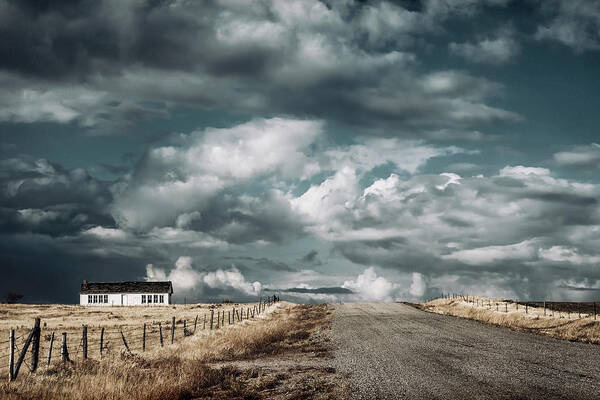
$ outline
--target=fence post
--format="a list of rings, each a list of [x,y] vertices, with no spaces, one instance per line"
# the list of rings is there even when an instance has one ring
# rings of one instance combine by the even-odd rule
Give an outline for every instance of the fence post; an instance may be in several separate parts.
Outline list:
[[[68,362],[70,361],[69,356],[67,344],[67,333],[63,331],[62,335],[61,352],[61,358],[63,362]]]
[[[184,318],[183,325],[183,337],[184,337],[188,336],[186,334],[186,321]]]
[[[142,352],[145,352],[146,346],[146,323],[143,324],[142,341]]]
[[[582,304],[578,303],[578,317],[580,320],[581,316],[581,305]]]
[[[203,330],[207,329],[206,328],[206,322],[207,322],[206,318],[206,314],[205,312],[203,319]]]
[[[123,343],[127,351],[131,354],[131,352],[128,345],[125,337],[122,330],[120,331]]]
[[[34,328],[34,334],[32,340],[33,340],[32,344],[31,363],[31,369],[30,367],[31,372],[36,371],[38,365],[39,359],[40,336],[41,336],[40,322],[40,318],[35,318]]]
[[[101,328],[100,341],[100,356],[102,359],[103,351],[103,344],[104,334],[105,328],[103,327]]]
[[[171,332],[171,344],[175,343],[174,342],[175,324],[175,317],[172,317]]]
[[[546,301],[543,302],[544,312],[544,316],[546,316]]]
[[[50,367],[51,363],[51,359],[53,347],[54,337],[54,332],[52,332],[50,340],[48,355],[47,362],[47,367]]]
[[[10,329],[9,342],[9,347],[10,345],[9,354],[9,381],[13,381],[14,379],[14,354],[15,344],[14,329]]]
[[[159,334],[160,342],[160,346],[163,347],[163,339],[162,326],[160,322],[158,323],[159,327]]]
[[[220,312],[218,309],[217,314],[215,329],[219,329],[220,325]]]
[[[593,303],[594,315],[594,320],[596,320],[596,314],[597,316],[596,309],[596,302]]]
[[[508,310],[508,304],[509,303],[505,302],[505,311],[507,314]]]
[[[32,328],[24,345],[17,361],[14,367],[13,376],[13,380],[17,378],[20,367],[25,357],[30,344],[35,333],[35,328]]]
[[[82,333],[83,355],[83,358],[84,360],[88,358],[88,350],[87,331],[87,326],[83,324]]]
[[[195,334],[197,326],[198,316],[199,315],[196,315],[194,325],[194,334]]]
[[[225,326],[224,325],[224,320],[225,310],[223,310],[221,314],[221,327]]]
[[[228,325],[231,325],[231,311],[228,311]]]
[[[525,304],[526,314],[528,313],[528,303]]]
[[[214,329],[213,328],[214,314],[214,310],[212,309],[211,308],[210,324],[210,330]]]

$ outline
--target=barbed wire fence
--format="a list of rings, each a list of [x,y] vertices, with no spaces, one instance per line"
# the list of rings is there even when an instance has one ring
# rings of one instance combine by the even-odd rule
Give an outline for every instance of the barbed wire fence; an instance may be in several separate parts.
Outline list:
[[[94,327],[82,325],[79,335],[73,332],[60,332],[60,338],[56,331],[41,330],[41,318],[36,318],[31,329],[22,327],[10,330],[8,340],[0,340],[0,360],[8,360],[0,364],[0,375],[8,376],[8,382],[16,380],[20,372],[26,369],[33,374],[41,365],[48,368],[61,363],[71,363],[75,360],[85,361],[89,359],[104,360],[115,354],[141,354],[173,344],[194,335],[199,331],[215,331],[230,325],[235,325],[246,320],[251,320],[264,313],[267,308],[280,300],[278,296],[274,295],[266,298],[261,298],[257,305],[236,305],[229,309],[211,309],[202,315],[198,314],[191,319],[173,317],[169,320],[156,320],[135,325],[103,326]]]
[[[452,293],[442,293],[441,299],[450,299],[461,300],[470,304],[474,307],[482,308],[494,311],[507,313],[511,311],[524,311],[525,314],[534,317],[547,317],[572,320],[587,318],[597,320],[599,310],[596,302],[565,302],[543,301],[524,301],[505,299],[498,301],[486,297]],[[432,298],[427,301],[435,300]]]

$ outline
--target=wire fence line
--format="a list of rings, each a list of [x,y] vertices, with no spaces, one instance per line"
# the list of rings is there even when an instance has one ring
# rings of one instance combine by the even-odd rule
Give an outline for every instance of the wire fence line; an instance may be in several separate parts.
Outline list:
[[[91,359],[101,360],[115,354],[139,354],[173,344],[200,331],[213,331],[251,319],[261,314],[271,305],[280,300],[276,295],[261,300],[256,305],[241,305],[228,309],[217,310],[213,308],[201,315],[197,314],[194,318],[178,318],[174,316],[167,320],[155,320],[134,325],[125,324],[114,326],[92,326],[82,325],[81,331],[75,334],[72,330],[60,332],[48,330],[40,328],[41,319],[36,317],[33,328],[16,335],[16,329],[11,329],[8,340],[0,342],[0,360],[9,360],[0,364],[0,374],[7,374],[9,381],[14,381],[19,376],[19,372],[25,367],[32,373],[41,365],[49,368],[58,363],[70,363],[76,359],[84,360]],[[28,352],[32,353],[27,357]]]
[[[479,296],[467,295],[451,293],[443,293],[441,299],[454,299],[461,300],[472,305],[474,307],[482,308],[494,311],[507,313],[516,311],[520,311],[527,315],[534,317],[544,317],[571,319],[578,319],[589,318],[597,321],[600,309],[596,302],[565,302],[543,301],[522,301],[507,299],[498,301]]]

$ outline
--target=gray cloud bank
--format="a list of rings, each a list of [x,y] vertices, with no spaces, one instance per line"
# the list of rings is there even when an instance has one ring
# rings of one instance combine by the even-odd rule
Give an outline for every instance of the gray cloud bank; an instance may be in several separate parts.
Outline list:
[[[430,160],[464,152],[461,148],[432,146],[415,140],[373,139],[346,146],[318,147],[319,138],[324,134],[318,121],[275,118],[256,119],[225,129],[196,131],[177,143],[151,148],[131,173],[111,185],[91,178],[84,170],[66,170],[42,160],[15,158],[4,161],[2,209],[5,215],[4,232],[20,243],[41,241],[59,248],[73,260],[87,252],[104,259],[136,262],[138,278],[174,280],[181,296],[201,299],[223,297],[227,291],[245,299],[259,295],[262,289],[279,289],[306,301],[333,300],[340,294],[346,299],[388,300],[421,297],[450,288],[486,294],[525,297],[566,296],[563,289],[572,286],[594,288],[600,280],[596,266],[600,259],[597,245],[600,232],[599,185],[557,177],[547,168],[508,165],[491,175],[423,174],[419,169]],[[276,261],[251,255],[283,250],[302,251],[301,255]],[[320,251],[294,246],[299,239],[320,244]],[[326,275],[334,259],[346,266],[333,277]],[[392,171],[383,177],[372,176],[371,171],[386,164]],[[174,254],[178,257],[173,270],[152,266],[170,264]],[[257,280],[252,284],[247,280],[248,274]],[[144,272],[144,260],[152,260]]]

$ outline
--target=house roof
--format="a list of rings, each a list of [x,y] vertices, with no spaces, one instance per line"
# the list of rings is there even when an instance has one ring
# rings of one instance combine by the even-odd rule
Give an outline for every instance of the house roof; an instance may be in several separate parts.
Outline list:
[[[172,294],[173,290],[171,281],[147,282],[144,281],[140,282],[88,282],[84,280],[81,285],[80,294],[102,294],[125,293],[167,293]]]

